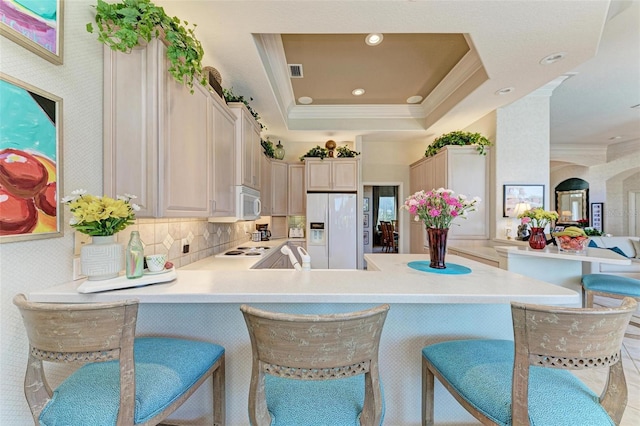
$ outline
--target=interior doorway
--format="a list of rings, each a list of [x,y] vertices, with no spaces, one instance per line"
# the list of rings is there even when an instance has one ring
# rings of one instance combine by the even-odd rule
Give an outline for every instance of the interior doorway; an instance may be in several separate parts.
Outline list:
[[[399,245],[401,237],[399,223],[400,214],[399,210],[401,205],[399,202],[401,186],[389,184],[389,185],[363,185],[364,209],[364,253],[397,253],[399,250]],[[384,231],[385,226],[390,229],[388,233]]]

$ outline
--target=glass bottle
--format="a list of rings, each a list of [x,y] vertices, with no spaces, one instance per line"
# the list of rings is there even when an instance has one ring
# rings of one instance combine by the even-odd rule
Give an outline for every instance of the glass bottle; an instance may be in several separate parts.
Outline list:
[[[141,277],[143,274],[144,254],[144,250],[140,236],[138,231],[132,231],[126,251],[126,277],[132,279]]]

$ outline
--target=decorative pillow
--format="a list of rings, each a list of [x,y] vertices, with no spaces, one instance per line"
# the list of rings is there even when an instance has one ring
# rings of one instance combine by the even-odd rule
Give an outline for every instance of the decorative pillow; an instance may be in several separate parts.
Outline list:
[[[629,239],[632,244],[635,251],[635,257],[636,259],[640,259],[640,240],[633,240]]]
[[[616,246],[616,247],[609,248],[605,248],[612,251],[625,257],[626,258],[628,257],[620,248]]]
[[[588,247],[597,248],[598,248],[598,245],[594,242],[596,241],[590,240],[588,246]]]

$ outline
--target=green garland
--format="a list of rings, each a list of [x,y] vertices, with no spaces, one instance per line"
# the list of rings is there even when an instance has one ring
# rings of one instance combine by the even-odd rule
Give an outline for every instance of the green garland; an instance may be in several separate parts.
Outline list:
[[[328,157],[328,150],[325,148],[321,147],[318,145],[315,147],[310,149],[307,153],[300,157],[300,161],[304,161],[305,157],[311,157],[323,159]]]
[[[163,8],[155,5],[148,0],[124,0],[120,3],[108,3],[103,0],[97,0],[95,23],[97,24],[98,40],[113,50],[127,53],[140,44],[140,39],[150,42],[153,37],[162,37],[167,43],[167,57],[170,63],[168,70],[175,80],[190,87],[193,94],[193,79],[198,80],[203,86],[207,86],[207,79],[202,70],[202,60],[204,53],[201,44],[194,35],[195,23],[192,28],[184,27],[189,25],[187,21],[182,22],[176,17],[171,18],[165,13]],[[92,23],[87,23],[86,30],[90,33],[95,32]]]
[[[476,145],[476,149],[480,155],[486,155],[485,146],[490,146],[493,144],[488,139],[479,133],[475,133],[459,131],[454,131],[443,135],[433,141],[427,148],[425,152],[425,157],[430,157],[438,153],[443,146],[452,145],[463,146],[472,145]]]
[[[261,145],[263,149],[264,155],[268,157],[269,158],[275,158],[275,149],[273,143],[267,137],[267,140],[265,140],[261,139]]]
[[[344,147],[338,147],[336,148],[337,154],[337,158],[348,158],[355,157],[361,153],[350,149],[345,145]]]
[[[251,107],[246,99],[241,95],[237,95],[233,93],[233,88],[227,89],[223,89],[223,93],[226,103],[233,102],[239,102],[244,104],[259,125],[262,130],[264,130],[267,128],[260,121],[260,117],[258,113]],[[253,101],[253,97],[250,97],[250,100]]]

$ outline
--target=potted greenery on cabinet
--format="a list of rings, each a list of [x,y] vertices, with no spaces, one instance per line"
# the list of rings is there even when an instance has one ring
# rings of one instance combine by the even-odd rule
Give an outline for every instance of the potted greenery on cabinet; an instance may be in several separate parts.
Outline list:
[[[453,131],[436,138],[427,148],[425,152],[425,157],[430,157],[436,155],[439,151],[439,150],[445,146],[452,145],[462,146],[475,145],[480,155],[486,155],[485,146],[490,146],[493,144],[488,139],[479,133],[475,133],[459,131]]]
[[[135,47],[148,42],[154,37],[159,38],[167,47],[167,57],[170,63],[168,71],[178,82],[188,85],[193,93],[193,80],[199,81],[203,86],[207,84],[207,80],[202,71],[202,60],[204,53],[200,43],[195,36],[194,32],[196,25],[188,29],[188,22],[166,15],[163,8],[159,7],[147,0],[123,0],[118,3],[108,3],[103,0],[97,0],[95,22],[97,24],[98,40],[113,50],[128,53]],[[89,22],[86,26],[88,32],[93,33],[95,28]]]

